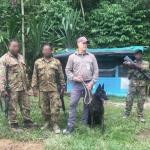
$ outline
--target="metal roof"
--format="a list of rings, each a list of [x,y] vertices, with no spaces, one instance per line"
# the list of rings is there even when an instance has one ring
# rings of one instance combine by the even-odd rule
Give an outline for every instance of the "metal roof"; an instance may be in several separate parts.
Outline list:
[[[147,49],[147,47],[141,46],[130,46],[130,47],[114,48],[95,48],[95,49],[93,48],[87,49],[87,51],[94,54],[95,55],[108,55],[112,54],[110,55],[121,54],[132,54],[136,51],[138,50],[142,50],[143,51]],[[54,57],[66,57],[75,52],[77,50],[75,49],[71,48],[73,49],[65,49],[59,50],[54,53]]]

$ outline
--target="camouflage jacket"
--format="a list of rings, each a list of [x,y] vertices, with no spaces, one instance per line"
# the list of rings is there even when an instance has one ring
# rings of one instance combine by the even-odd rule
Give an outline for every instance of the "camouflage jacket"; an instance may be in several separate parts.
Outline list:
[[[34,69],[32,79],[32,88],[35,89],[39,89],[39,91],[57,91],[58,89],[58,84],[64,86],[65,82],[64,81],[64,75],[62,69],[62,67],[60,61],[54,58],[50,58],[52,59],[49,61],[43,58],[39,58],[41,59],[36,60],[34,67]]]
[[[29,86],[28,78],[26,72],[26,64],[25,64],[23,56],[19,54],[17,58],[13,56],[9,51],[8,53],[4,54],[0,59],[0,88],[0,92],[5,91],[5,88],[6,84],[9,86],[10,90],[18,91],[27,90],[28,84]],[[7,73],[7,79],[6,76],[6,71]],[[7,80],[9,81],[6,81]]]
[[[138,71],[139,70],[134,69],[130,69],[129,72],[129,76],[128,76],[130,80],[130,83],[134,85],[141,86],[145,86],[147,81],[146,80],[143,74]],[[137,63],[142,69],[142,71],[146,73],[149,69],[149,63],[150,62],[146,61],[143,60],[138,62],[136,61],[133,62]]]

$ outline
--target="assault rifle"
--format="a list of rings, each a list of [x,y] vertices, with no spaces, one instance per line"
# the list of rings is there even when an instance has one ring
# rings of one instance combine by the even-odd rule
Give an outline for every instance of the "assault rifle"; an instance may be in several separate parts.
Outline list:
[[[149,76],[148,72],[143,71],[138,65],[137,67],[137,64],[131,59],[127,56],[125,56],[124,59],[124,64],[128,64],[127,65],[132,67],[133,68],[137,70],[143,75],[146,80],[150,80],[150,74]]]
[[[8,71],[9,73],[8,69],[9,71],[9,67],[7,64],[6,69],[6,79],[5,90],[7,93],[8,94],[3,96],[4,100],[4,109],[1,110],[4,110],[5,116],[7,119],[8,117],[9,104],[10,98],[10,89],[8,79]]]

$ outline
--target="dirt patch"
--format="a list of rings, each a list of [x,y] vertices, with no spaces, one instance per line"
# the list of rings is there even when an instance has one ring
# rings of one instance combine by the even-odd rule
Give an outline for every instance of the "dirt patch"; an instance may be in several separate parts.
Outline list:
[[[43,146],[42,142],[18,142],[6,139],[0,139],[0,150],[44,150],[44,146]]]
[[[150,139],[150,129],[145,129],[141,131],[137,134],[137,139],[142,140],[146,140]]]
[[[107,103],[116,107],[125,107],[125,102],[107,102],[106,105]],[[144,108],[150,108],[150,102],[146,102],[144,105]],[[136,101],[135,104],[136,106]]]
[[[124,107],[125,105],[125,103],[123,102],[107,102],[106,105],[108,104],[112,105],[116,107]]]

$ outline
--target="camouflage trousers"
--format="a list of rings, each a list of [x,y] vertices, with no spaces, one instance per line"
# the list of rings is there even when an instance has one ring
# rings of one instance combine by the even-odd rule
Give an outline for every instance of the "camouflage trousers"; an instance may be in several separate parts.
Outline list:
[[[51,119],[51,123],[54,124],[58,124],[59,117],[61,104],[60,99],[60,97],[58,93],[56,92],[40,92],[40,105],[43,117],[44,117],[44,120],[49,122]]]
[[[10,124],[15,123],[17,123],[17,118],[16,120],[17,114],[17,106],[19,103],[20,110],[24,120],[31,120],[30,115],[30,107],[28,95],[26,92],[27,91],[11,91],[10,94],[10,99],[8,103],[8,119]]]
[[[129,85],[129,91],[127,97],[126,103],[125,112],[126,115],[130,115],[130,113],[132,109],[134,98],[137,97],[137,112],[139,117],[143,117],[144,105],[146,98],[146,88],[145,86],[141,86]]]

